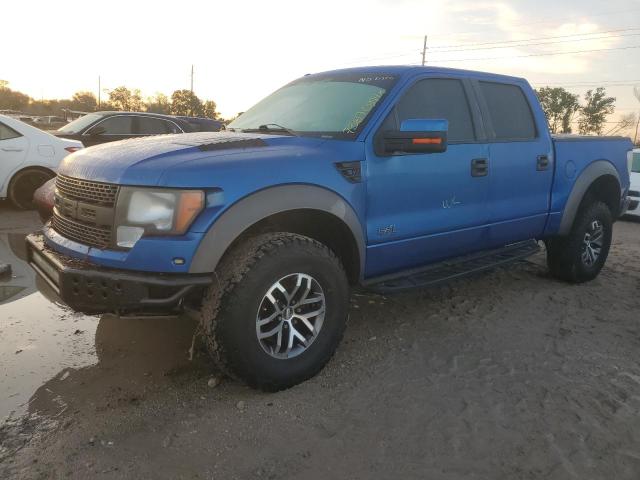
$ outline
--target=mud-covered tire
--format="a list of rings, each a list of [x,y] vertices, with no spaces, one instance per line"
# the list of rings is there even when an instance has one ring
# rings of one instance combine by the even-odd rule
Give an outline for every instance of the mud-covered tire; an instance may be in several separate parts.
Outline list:
[[[346,326],[349,302],[349,285],[342,264],[333,252],[324,245],[308,237],[289,233],[267,233],[250,238],[236,246],[223,259],[215,271],[213,284],[205,293],[200,311],[200,318],[209,352],[223,372],[256,388],[267,391],[275,391],[285,389],[302,382],[317,374],[331,358],[341,340]],[[269,353],[257,333],[258,314],[269,290],[276,282],[295,274],[302,274],[315,280],[323,292],[324,312],[323,319],[315,337],[301,352],[290,358],[274,358],[274,352]],[[305,346],[296,340],[298,348]]]
[[[44,169],[36,168],[30,168],[18,172],[11,180],[9,184],[7,195],[12,204],[17,208],[21,210],[26,210],[35,208],[33,197],[36,190],[49,180],[55,176],[52,172]]]
[[[610,208],[604,203],[597,200],[584,206],[580,209],[568,236],[564,237],[557,237],[547,240],[546,244],[547,250],[547,263],[551,274],[556,278],[573,283],[580,283],[593,280],[599,273],[606,261],[611,244],[613,220]],[[602,237],[601,246],[597,258],[586,263],[583,257],[586,244],[590,235],[598,229],[593,227],[602,227]]]

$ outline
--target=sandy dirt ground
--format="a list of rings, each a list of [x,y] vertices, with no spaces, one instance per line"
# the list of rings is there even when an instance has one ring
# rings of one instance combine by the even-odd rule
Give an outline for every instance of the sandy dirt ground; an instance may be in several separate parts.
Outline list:
[[[314,379],[276,395],[257,392],[228,379],[216,386],[210,363],[198,344],[193,362],[188,360],[195,324],[187,317],[131,319],[75,316],[59,305],[45,309],[40,292],[0,305],[0,354],[12,371],[3,373],[4,424],[0,428],[0,478],[33,479],[246,479],[393,479],[640,479],[640,223],[624,222],[615,225],[614,244],[605,269],[595,281],[577,287],[548,278],[543,252],[517,265],[436,288],[411,291],[386,297],[365,292],[353,293],[350,320],[344,341],[329,365]],[[19,234],[36,225],[35,218],[0,207],[0,232]],[[43,337],[55,332],[61,356]],[[24,362],[40,359],[27,369],[21,368],[21,354]],[[43,378],[35,389],[34,378]]]

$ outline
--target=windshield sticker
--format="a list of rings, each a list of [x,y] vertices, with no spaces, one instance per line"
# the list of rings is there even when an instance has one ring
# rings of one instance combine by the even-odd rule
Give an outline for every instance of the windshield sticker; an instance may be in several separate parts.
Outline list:
[[[368,100],[366,104],[357,112],[352,119],[343,130],[343,133],[354,134],[361,123],[385,93],[385,90],[380,90]]]
[[[360,77],[358,80],[359,83],[369,83],[376,82],[391,81],[395,80],[395,77],[388,75],[384,75],[386,76],[376,76]]]

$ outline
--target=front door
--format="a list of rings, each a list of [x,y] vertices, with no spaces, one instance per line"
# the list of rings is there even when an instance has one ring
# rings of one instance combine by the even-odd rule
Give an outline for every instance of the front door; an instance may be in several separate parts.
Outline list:
[[[82,137],[82,143],[87,147],[108,142],[116,141],[130,138],[134,135],[134,116],[130,115],[115,115],[107,118],[95,124],[84,133]]]
[[[488,151],[486,144],[477,142],[478,132],[474,124],[472,109],[475,104],[470,90],[460,78],[425,78],[417,81],[404,93],[378,130],[398,130],[402,121],[409,119],[446,119],[449,123],[447,151],[440,153],[383,156],[375,153],[374,138],[367,140],[367,260],[365,276],[372,277],[423,265],[450,257],[486,248],[487,200],[490,173],[487,167]]]

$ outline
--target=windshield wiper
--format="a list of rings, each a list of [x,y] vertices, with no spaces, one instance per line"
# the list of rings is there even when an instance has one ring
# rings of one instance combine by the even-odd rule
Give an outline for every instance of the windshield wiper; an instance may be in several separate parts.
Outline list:
[[[257,132],[270,132],[274,133],[283,132],[289,135],[294,136],[299,136],[296,132],[288,128],[278,124],[274,123],[265,124],[261,125],[256,129],[242,129],[242,132],[254,133]]]

